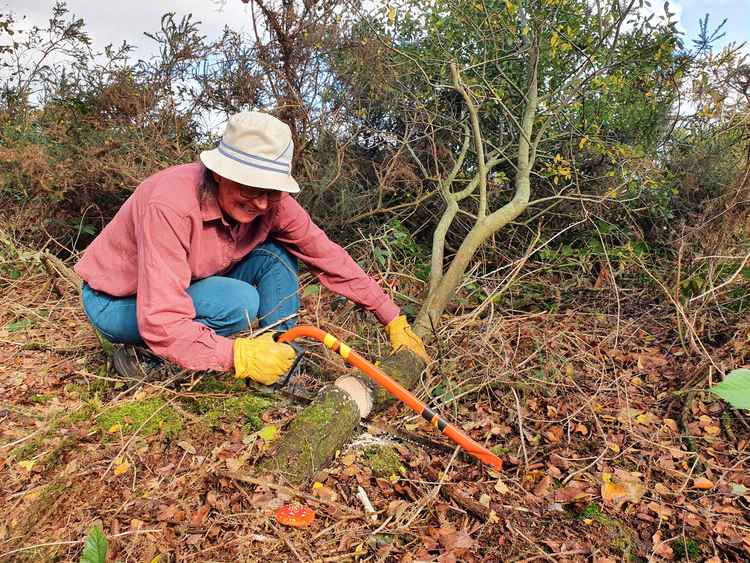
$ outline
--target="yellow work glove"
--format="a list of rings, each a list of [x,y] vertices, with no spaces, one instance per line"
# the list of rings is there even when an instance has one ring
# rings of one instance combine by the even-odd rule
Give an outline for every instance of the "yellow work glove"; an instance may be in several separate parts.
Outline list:
[[[391,344],[394,350],[404,347],[412,351],[426,362],[430,362],[430,358],[420,337],[413,332],[405,316],[403,315],[397,317],[385,326],[385,330],[388,335]]]
[[[235,377],[239,379],[250,378],[264,385],[272,385],[291,368],[296,354],[293,348],[287,344],[275,342],[272,333],[267,332],[256,338],[235,338],[234,343],[234,359]]]

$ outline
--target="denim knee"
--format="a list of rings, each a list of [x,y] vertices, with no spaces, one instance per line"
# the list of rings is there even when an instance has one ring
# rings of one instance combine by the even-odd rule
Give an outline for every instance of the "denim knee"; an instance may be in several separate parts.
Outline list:
[[[101,334],[113,343],[142,344],[142,340],[139,333],[136,317],[136,296],[126,297],[115,297],[95,290],[84,282],[81,296],[84,310],[90,322]]]
[[[257,290],[250,284],[240,280],[219,276],[213,276],[194,283],[187,289],[193,301],[196,312],[195,320],[212,328],[220,335],[227,336],[248,328],[250,322],[257,317],[259,305],[259,298]]]
[[[279,259],[280,262],[289,269],[292,274],[296,276],[299,270],[297,259],[289,252],[287,248],[275,241],[269,240],[255,248],[251,253],[265,254],[269,254]]]

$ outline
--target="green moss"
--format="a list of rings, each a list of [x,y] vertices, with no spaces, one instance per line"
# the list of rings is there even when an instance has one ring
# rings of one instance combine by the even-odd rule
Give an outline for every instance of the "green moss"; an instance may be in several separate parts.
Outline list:
[[[97,409],[94,403],[89,403],[70,413],[64,411],[54,414],[43,426],[39,433],[31,439],[11,451],[11,457],[15,460],[19,461],[29,459],[37,454],[44,442],[57,433],[59,429],[74,426],[86,420],[90,419]]]
[[[390,446],[372,446],[365,449],[364,454],[367,461],[374,474],[379,477],[389,477],[393,475],[397,475],[404,470],[400,458],[395,450]]]
[[[62,462],[64,457],[65,453],[75,445],[77,441],[75,438],[69,436],[64,438],[50,451],[44,456],[44,470],[51,470]]]
[[[680,540],[676,541],[671,544],[674,554],[675,560],[682,560],[687,558],[690,560],[696,561],[700,559],[701,553],[700,547],[696,541],[690,538],[683,538]]]
[[[631,560],[633,547],[633,539],[630,532],[620,520],[609,517],[603,513],[597,503],[590,503],[577,513],[576,517],[581,520],[592,520],[610,529],[616,536],[612,539],[610,544],[612,548],[622,553],[623,560]]]
[[[35,394],[31,396],[30,401],[37,404],[44,404],[50,402],[54,398],[53,395],[43,394]]]
[[[231,393],[233,392],[242,393],[247,391],[247,387],[243,381],[235,379],[219,379],[213,376],[204,376],[198,384],[192,387],[192,391],[198,393]]]
[[[208,426],[212,428],[218,426],[220,421],[235,422],[243,417],[247,420],[244,425],[248,431],[254,431],[264,426],[260,416],[274,404],[273,400],[250,395],[245,392],[244,394],[227,398],[201,397],[190,400],[187,407],[194,412],[203,416]],[[208,382],[201,392],[227,392],[226,387],[214,388],[214,380]],[[244,391],[244,386],[240,389]]]
[[[92,379],[90,383],[69,383],[64,386],[64,390],[66,395],[72,398],[86,401],[104,396],[110,388],[109,382],[105,379],[96,378]],[[106,365],[99,367],[96,371],[103,376],[107,376]]]
[[[128,402],[108,410],[101,414],[97,422],[99,427],[106,434],[114,425],[119,425],[123,434],[131,434],[138,431],[141,436],[149,436],[161,431],[168,436],[172,436],[178,433],[182,427],[182,422],[175,410],[168,406],[164,400],[158,397],[139,401]]]
[[[615,519],[610,518],[604,514],[596,503],[590,503],[580,512],[578,514],[578,518],[582,520],[589,519],[609,527],[618,527],[623,526],[621,522]]]
[[[37,438],[30,440],[23,444],[15,448],[11,452],[11,457],[14,459],[19,461],[28,459],[34,456],[42,444],[42,437],[37,437]]]

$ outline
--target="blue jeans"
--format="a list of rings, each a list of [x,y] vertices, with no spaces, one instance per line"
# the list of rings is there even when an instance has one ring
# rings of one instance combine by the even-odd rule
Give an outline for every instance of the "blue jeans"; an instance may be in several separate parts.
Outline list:
[[[285,317],[297,313],[299,306],[297,261],[284,247],[274,242],[266,242],[253,250],[224,276],[213,276],[196,281],[186,289],[192,299],[196,312],[195,320],[213,329],[222,336],[228,336],[248,328],[248,322],[258,318],[261,327],[270,325]],[[137,325],[136,314],[137,295],[128,297],[116,297],[92,289],[88,284],[84,282],[82,296],[84,310],[92,323],[110,342],[133,344],[143,344]],[[296,318],[291,318],[277,325],[278,330],[287,330],[296,324]]]

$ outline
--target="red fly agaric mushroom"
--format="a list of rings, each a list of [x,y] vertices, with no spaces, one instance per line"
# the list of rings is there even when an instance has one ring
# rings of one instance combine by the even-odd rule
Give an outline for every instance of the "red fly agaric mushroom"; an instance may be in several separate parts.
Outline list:
[[[313,521],[315,517],[315,512],[311,509],[302,505],[285,505],[276,510],[275,515],[276,519],[280,524],[288,526],[301,528],[309,526]]]

